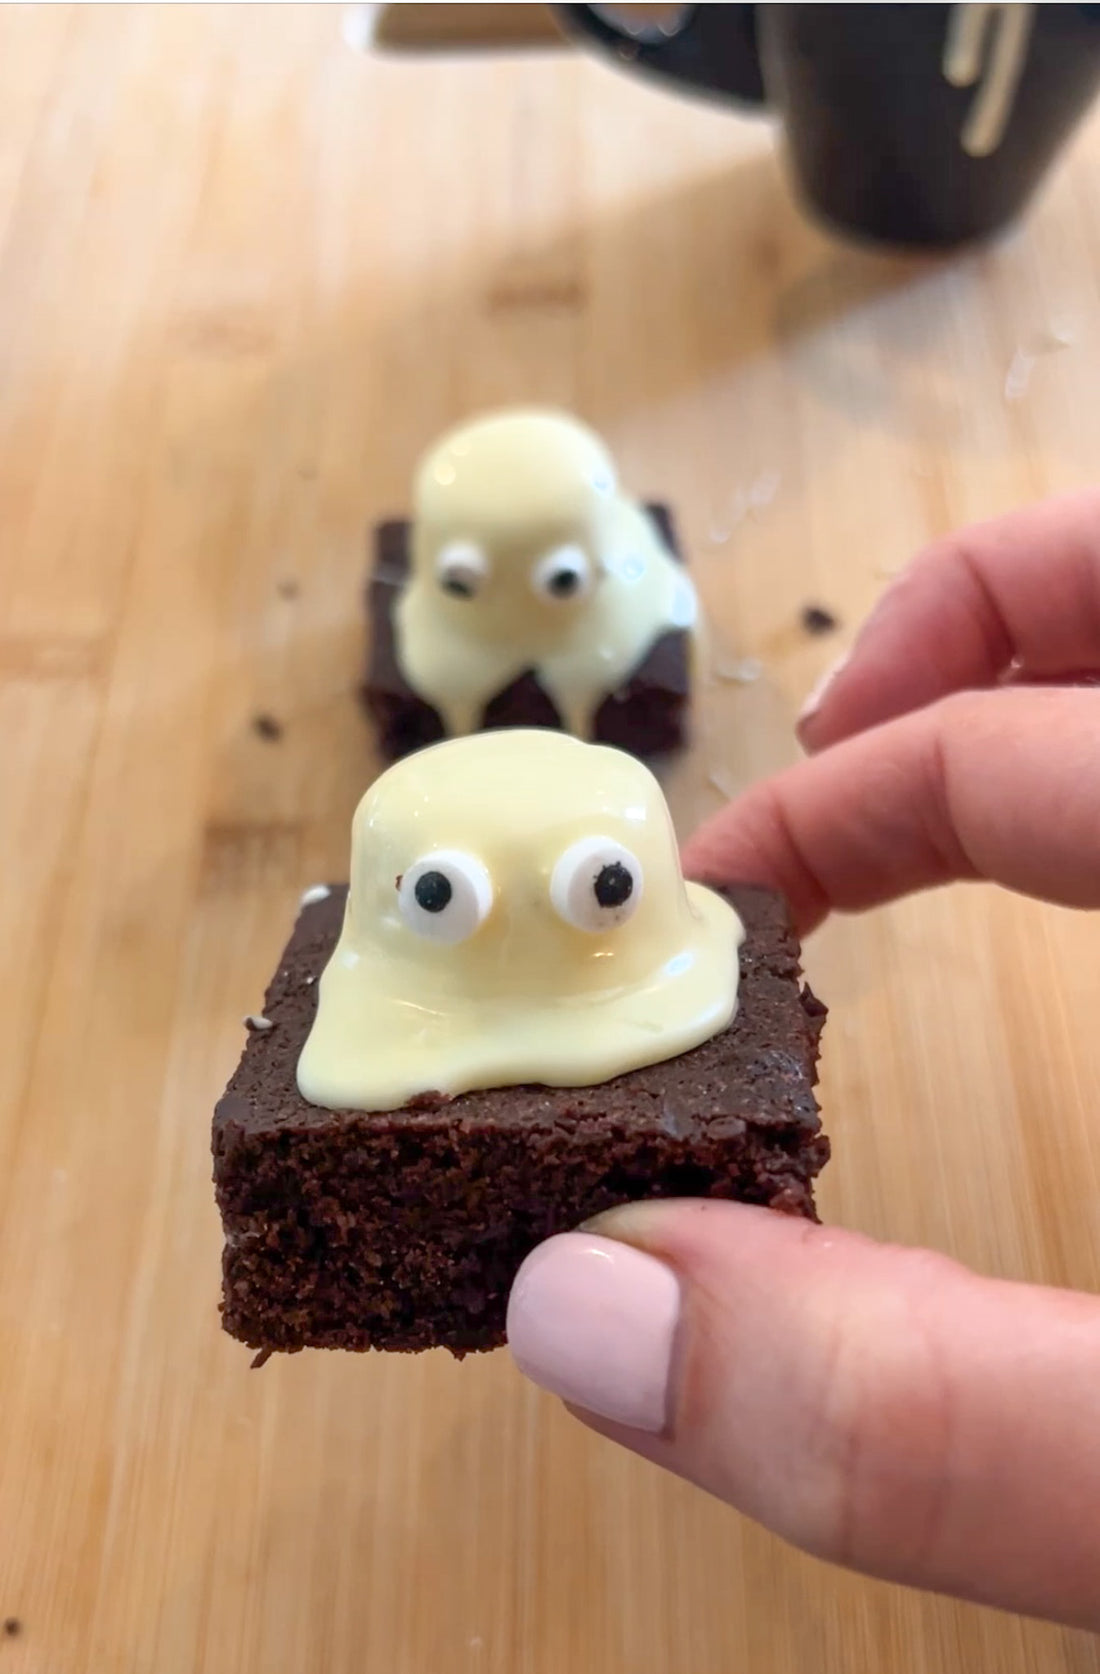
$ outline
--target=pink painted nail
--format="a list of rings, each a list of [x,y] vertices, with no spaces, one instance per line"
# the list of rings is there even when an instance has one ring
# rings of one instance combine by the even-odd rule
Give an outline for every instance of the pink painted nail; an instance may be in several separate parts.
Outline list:
[[[821,707],[827,693],[850,659],[851,651],[840,656],[824,673],[808,695],[797,718],[796,726],[800,727],[815,716]]]
[[[631,1428],[657,1434],[666,1424],[674,1340],[680,1309],[680,1288],[674,1273],[659,1260],[632,1247],[594,1234],[575,1232],[554,1236],[527,1257],[512,1288],[507,1323],[509,1346],[519,1369],[541,1387],[592,1413]]]

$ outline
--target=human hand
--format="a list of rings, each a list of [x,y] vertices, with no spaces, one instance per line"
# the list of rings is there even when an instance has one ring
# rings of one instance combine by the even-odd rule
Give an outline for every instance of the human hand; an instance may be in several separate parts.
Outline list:
[[[857,1235],[722,1201],[634,1204],[540,1246],[523,1265],[511,1295],[508,1338],[519,1367],[597,1430],[713,1492],[808,1551],[871,1574],[1100,1630],[1100,1300],[980,1277],[931,1252],[879,1246]],[[882,598],[847,661],[799,721],[809,759],[753,789],[702,828],[685,849],[685,870],[706,881],[752,880],[782,888],[803,934],[834,910],[859,910],[942,881],[982,878],[1074,907],[1100,907],[1100,692],[1050,686],[1100,672],[1100,493],[1083,493],[964,531],[926,551]]]

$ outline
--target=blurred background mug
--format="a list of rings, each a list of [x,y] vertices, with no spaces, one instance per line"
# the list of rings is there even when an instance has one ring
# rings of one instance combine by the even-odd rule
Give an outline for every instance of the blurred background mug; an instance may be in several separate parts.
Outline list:
[[[1051,4],[979,5],[870,4],[803,5],[558,6],[557,15],[575,37],[594,44],[621,64],[655,76],[669,85],[775,111],[780,117],[795,183],[811,210],[846,232],[905,246],[960,244],[993,233],[1019,215],[1100,86],[1100,6]]]

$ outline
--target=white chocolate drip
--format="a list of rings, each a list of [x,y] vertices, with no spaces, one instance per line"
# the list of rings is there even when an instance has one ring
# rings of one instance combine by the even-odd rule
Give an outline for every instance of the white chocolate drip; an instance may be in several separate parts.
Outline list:
[[[395,611],[397,660],[409,685],[438,710],[451,737],[476,731],[489,701],[527,670],[533,670],[569,732],[588,738],[600,703],[630,677],[659,637],[673,627],[695,630],[697,605],[692,583],[668,550],[647,511],[617,492],[613,463],[598,438],[578,422],[558,413],[520,410],[482,417],[445,438],[422,463],[417,479],[409,581]],[[554,556],[559,551],[584,572],[572,595],[555,596],[550,587]],[[459,591],[450,595],[443,582],[452,563]]]
[[[742,924],[733,909],[715,893],[682,879],[672,824],[656,778],[633,757],[548,730],[515,729],[479,734],[418,752],[387,770],[364,795],[353,822],[350,891],[339,941],[319,983],[317,1015],[298,1064],[298,1086],[306,1099],[319,1106],[377,1111],[400,1108],[418,1094],[531,1083],[559,1086],[588,1086],[685,1052],[724,1028],[735,1014]],[[596,881],[605,873],[616,894],[599,900]]]
[[[963,150],[973,157],[988,157],[999,147],[1007,127],[1027,56],[1034,19],[1035,4],[959,4],[952,8],[943,62],[944,78],[956,87],[970,87],[982,79],[959,139]],[[983,63],[990,26],[995,23],[994,35],[983,77]]]

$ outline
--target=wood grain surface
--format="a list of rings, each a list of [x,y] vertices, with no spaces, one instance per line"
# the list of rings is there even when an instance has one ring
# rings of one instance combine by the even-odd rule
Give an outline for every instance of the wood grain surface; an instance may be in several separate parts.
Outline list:
[[[666,97],[579,55],[370,61],[343,41],[339,8],[0,8],[0,1619],[0,1674],[863,1674],[1082,1674],[1100,1669],[1098,1641],[854,1578],[796,1554],[731,1512],[587,1433],[497,1356],[477,1361],[301,1355],[250,1373],[247,1352],[218,1332],[219,1233],[209,1180],[208,1119],[305,884],[345,872],[349,814],[376,766],[355,700],[365,528],[404,507],[415,454],[442,426],[479,405],[527,398],[570,404],[604,430],[636,491],[674,503],[725,661],[759,659],[755,684],[716,678],[702,695],[699,743],[669,779],[682,831],[750,779],[793,759],[792,719],[807,689],[913,550],[953,524],[1094,478],[1100,440],[1100,121],[1082,132],[1027,224],[992,248],[943,261],[894,260],[836,244],[806,224],[787,193],[768,126]],[[1096,922],[969,886],[827,928],[807,950],[812,980],[831,1004],[822,1093],[835,1150],[821,1200],[825,1216],[889,1239],[926,1242],[986,1271],[1095,1289],[1100,1283],[1100,977]],[[809,601],[835,612],[839,631],[811,639],[798,620]]]

